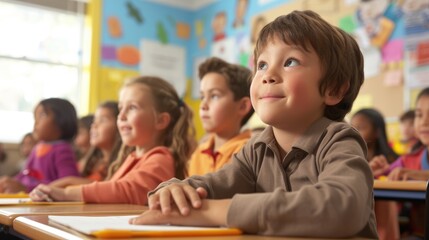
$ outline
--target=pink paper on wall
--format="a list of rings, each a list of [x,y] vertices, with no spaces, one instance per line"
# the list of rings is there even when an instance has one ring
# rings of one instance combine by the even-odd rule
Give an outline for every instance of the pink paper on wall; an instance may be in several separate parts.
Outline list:
[[[402,39],[397,39],[389,41],[381,48],[383,62],[393,62],[402,61],[403,59],[403,48],[404,44]]]

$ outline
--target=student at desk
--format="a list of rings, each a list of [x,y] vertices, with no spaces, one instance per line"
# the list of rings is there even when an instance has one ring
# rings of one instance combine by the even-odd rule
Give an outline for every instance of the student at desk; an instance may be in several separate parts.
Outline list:
[[[416,135],[419,141],[411,153],[399,157],[396,161],[389,165],[385,159],[379,159],[370,163],[370,165],[373,170],[375,176],[388,175],[388,179],[393,180],[429,180],[429,163],[428,159],[429,139],[429,88],[424,88],[418,95],[416,100],[414,126]],[[412,209],[410,218],[411,232],[414,235],[419,236],[423,236],[424,232],[424,205],[420,204],[414,204]]]
[[[111,164],[111,169],[115,172],[105,181],[76,186],[70,186],[65,189],[40,185],[30,193],[30,197],[36,201],[51,199],[55,201],[81,201],[95,203],[116,203],[147,204],[147,193],[162,182],[174,177],[184,179],[186,172],[186,163],[195,147],[192,120],[192,111],[182,102],[173,86],[166,81],[156,77],[148,77],[144,76],[132,79],[126,82],[119,95],[119,107],[120,111],[117,119],[117,123],[124,147],[116,162]],[[131,148],[132,152],[127,155],[127,150]],[[127,156],[124,161],[121,154]]]
[[[254,52],[255,74],[250,87],[251,100],[257,114],[268,125],[264,131],[251,139],[233,158],[231,162],[216,172],[200,176],[192,176],[183,181],[173,179],[160,185],[149,196],[149,210],[130,222],[134,224],[166,224],[238,227],[246,233],[266,235],[333,238],[350,237],[377,238],[372,191],[373,177],[366,158],[366,144],[357,131],[344,121],[344,116],[349,112],[363,82],[363,57],[355,40],[342,30],[331,25],[313,11],[295,11],[277,18],[262,29]]]
[[[100,104],[95,111],[89,132],[90,138],[90,144],[91,146],[86,155],[80,160],[78,164],[81,175],[80,177],[72,176],[59,179],[50,183],[49,186],[56,187],[65,187],[73,185],[85,184],[97,181],[105,180],[107,174],[107,170],[110,164],[117,159],[122,142],[116,122],[117,122],[117,117],[119,113],[118,103],[115,101],[107,101]]]
[[[79,174],[77,169],[75,156],[71,142],[77,133],[77,117],[75,108],[68,100],[59,98],[49,98],[41,101],[36,105],[34,113],[34,120],[35,120],[33,132],[36,138],[39,142],[33,149],[24,167],[14,178],[8,177],[0,178],[0,193],[6,193],[29,192],[40,183],[47,184],[62,177],[71,176],[78,176]]]
[[[367,144],[368,152],[367,156],[368,162],[370,162],[378,158],[385,158],[388,162],[392,162],[396,160],[398,156],[395,152],[389,145],[386,130],[386,126],[383,115],[375,109],[371,108],[363,108],[354,113],[350,122],[359,132]],[[392,201],[375,201],[375,210],[379,240],[398,240],[400,235],[398,220],[398,211],[396,202]]]

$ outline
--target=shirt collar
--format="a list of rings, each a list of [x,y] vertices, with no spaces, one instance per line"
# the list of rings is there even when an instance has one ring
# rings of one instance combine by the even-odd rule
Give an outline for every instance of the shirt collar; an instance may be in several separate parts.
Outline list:
[[[207,140],[207,141],[201,144],[201,153],[209,154],[215,158],[224,151],[226,151],[230,147],[234,147],[236,146],[232,146],[228,143],[235,141],[237,141],[243,139],[249,139],[251,135],[251,131],[250,130],[246,130],[235,136],[222,145],[216,152],[212,150],[214,145],[215,135],[211,134]]]
[[[302,150],[308,153],[312,152],[316,147],[318,143],[318,139],[320,139],[326,130],[326,129],[333,121],[325,117],[322,117],[311,125],[299,139],[293,144],[292,149],[297,148]],[[273,130],[272,126],[267,126],[265,130],[258,135],[255,140],[255,144],[263,143],[267,145],[271,148],[277,148],[276,144],[276,140],[274,137]]]

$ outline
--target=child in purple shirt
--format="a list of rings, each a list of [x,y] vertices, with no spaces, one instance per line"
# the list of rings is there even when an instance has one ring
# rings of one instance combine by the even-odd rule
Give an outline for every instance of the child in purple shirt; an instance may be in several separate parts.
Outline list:
[[[77,116],[74,106],[68,101],[64,99],[54,98],[50,98],[41,101],[35,108],[35,120],[33,132],[36,138],[40,141],[33,149],[23,170],[14,178],[6,177],[0,178],[0,193],[14,193],[22,191],[29,192],[36,186],[41,183],[48,183],[54,180],[67,176],[79,176],[76,164],[76,158],[71,143],[77,132]]]

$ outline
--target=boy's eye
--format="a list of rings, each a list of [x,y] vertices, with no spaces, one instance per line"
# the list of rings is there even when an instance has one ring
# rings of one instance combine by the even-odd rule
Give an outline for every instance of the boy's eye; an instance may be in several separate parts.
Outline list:
[[[287,67],[293,67],[299,65],[299,61],[295,59],[291,58],[286,61],[284,66]]]
[[[264,62],[259,62],[257,66],[257,70],[266,70],[267,66],[268,65]]]

